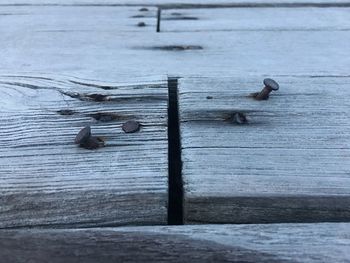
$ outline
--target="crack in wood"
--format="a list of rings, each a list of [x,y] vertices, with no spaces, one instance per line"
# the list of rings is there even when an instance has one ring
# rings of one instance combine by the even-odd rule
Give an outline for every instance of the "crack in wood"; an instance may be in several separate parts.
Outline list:
[[[151,47],[150,49],[154,50],[171,51],[177,51],[194,50],[202,50],[203,48],[202,46],[196,45],[167,45],[163,46],[159,46]]]
[[[169,159],[168,163],[169,171],[169,184],[168,219],[168,224],[172,225],[176,225],[183,224],[183,192],[182,171],[181,148],[180,133],[179,120],[178,97],[178,78],[168,78],[169,101],[168,114],[168,153]]]
[[[117,120],[121,120],[132,119],[135,117],[133,116],[125,116],[117,113],[109,112],[98,112],[96,113],[88,114],[87,116],[91,117],[98,121],[103,122],[109,122]]]

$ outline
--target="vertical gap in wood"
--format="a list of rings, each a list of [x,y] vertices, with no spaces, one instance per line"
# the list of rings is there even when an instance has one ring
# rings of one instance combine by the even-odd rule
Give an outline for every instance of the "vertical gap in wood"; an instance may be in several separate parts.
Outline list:
[[[162,8],[158,7],[157,14],[157,27],[156,32],[160,32],[160,28],[161,18],[161,9]]]
[[[178,78],[173,77],[169,77],[168,80],[169,104],[168,109],[168,153],[169,161],[168,159],[169,171],[169,186],[168,193],[169,191],[168,208],[168,225],[179,225],[183,224],[183,192],[182,171],[181,148],[180,136],[179,121],[178,96]]]

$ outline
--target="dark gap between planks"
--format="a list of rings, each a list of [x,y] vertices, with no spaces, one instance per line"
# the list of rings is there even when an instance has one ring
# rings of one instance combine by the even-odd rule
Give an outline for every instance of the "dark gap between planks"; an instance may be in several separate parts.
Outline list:
[[[169,182],[168,213],[168,225],[183,225],[183,196],[182,171],[181,148],[180,136],[179,121],[178,98],[178,78],[170,77],[169,76],[168,80],[169,105],[168,106],[168,158],[169,176],[168,180]]]

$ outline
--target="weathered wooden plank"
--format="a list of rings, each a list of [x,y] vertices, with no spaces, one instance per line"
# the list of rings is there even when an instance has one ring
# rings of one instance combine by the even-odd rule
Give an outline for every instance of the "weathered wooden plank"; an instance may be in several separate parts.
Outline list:
[[[2,124],[0,130],[0,227],[40,226],[91,226],[137,224],[166,224],[167,206],[167,178],[168,172],[167,149],[167,85],[162,79],[124,84],[102,82],[55,75],[27,75],[23,76],[0,76],[0,119]],[[91,126],[93,135],[105,137],[106,146],[93,151],[78,147],[74,143],[75,136],[86,124]],[[131,134],[124,133],[120,125],[129,120],[135,120],[140,122],[142,126],[139,132]]]
[[[0,230],[0,255],[4,262],[79,262],[311,262],[349,262],[350,252],[349,224],[339,223],[337,224],[283,224],[261,225],[215,225],[158,227],[160,226],[125,228],[105,228],[69,230]]]
[[[18,6],[0,8],[4,14],[13,14],[0,16],[0,31],[2,38],[0,45],[0,71],[5,73],[12,72],[52,72],[95,79],[118,80],[128,76],[163,74],[182,76],[196,75],[209,76],[257,74],[262,75],[347,75],[350,64],[348,57],[343,54],[347,52],[350,35],[347,31],[326,31],[327,23],[332,29],[348,25],[344,9],[340,9],[334,13],[340,22],[321,22],[320,17],[330,17],[333,12],[322,9],[313,12],[309,19],[304,19],[314,26],[323,29],[314,31],[266,31],[272,27],[267,20],[258,28],[265,31],[238,31],[233,33],[223,31],[215,32],[219,28],[214,25],[214,20],[222,25],[218,16],[208,20],[208,32],[155,32],[156,18],[155,7],[148,12],[140,12],[138,7],[43,7]],[[282,29],[300,19],[302,11],[298,9],[291,9],[289,19],[285,19],[279,23]],[[180,21],[163,21],[162,30],[166,31],[172,22],[179,25]],[[173,45],[196,47],[192,50],[170,49]],[[149,26],[139,28],[135,25],[142,20]],[[180,22],[182,29],[189,21],[185,20]],[[242,10],[242,18],[251,12]],[[261,12],[273,13],[275,8]],[[240,23],[236,29],[247,27]],[[204,25],[206,20],[196,21]],[[328,15],[320,16],[322,10]],[[330,58],[337,63],[330,63]]]
[[[332,0],[334,1],[326,0],[263,0],[222,0],[218,1],[210,0],[98,0],[100,1],[92,0],[27,0],[3,0],[0,5],[65,5],[93,5],[97,6],[102,5],[115,5],[119,6],[132,5],[148,5],[146,6],[163,5],[167,6],[176,5],[182,6],[191,5],[232,5],[261,4],[283,5],[284,4],[326,4],[330,5],[335,4],[347,4],[350,2],[347,0]]]
[[[348,8],[252,8],[232,8],[214,9],[208,8],[206,9],[170,10],[166,10],[162,11],[162,32],[186,32],[225,31],[235,35],[237,31],[350,31],[350,13]]]
[[[189,223],[198,222],[223,222],[228,223],[326,221],[348,221],[350,217],[350,139],[348,131],[350,127],[349,102],[347,98],[350,94],[349,90],[350,78],[326,78],[290,77],[278,78],[281,88],[267,101],[257,101],[249,97],[250,93],[260,90],[262,77],[250,77],[248,78],[189,78],[180,80],[179,95],[183,167],[185,220]],[[229,118],[236,112],[245,113],[249,124],[242,125],[234,124]]]

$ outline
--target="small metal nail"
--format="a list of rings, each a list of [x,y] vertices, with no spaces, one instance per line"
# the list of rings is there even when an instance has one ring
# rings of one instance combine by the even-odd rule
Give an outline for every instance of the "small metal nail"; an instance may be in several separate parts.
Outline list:
[[[236,113],[234,113],[232,117],[232,122],[240,125],[243,124],[249,123],[248,122],[248,121],[244,113],[238,112]]]
[[[104,146],[105,144],[104,139],[100,137],[91,136],[91,127],[89,126],[87,126],[80,130],[75,139],[75,143],[82,147],[86,149],[96,149]]]
[[[138,10],[142,12],[149,11],[149,9],[144,7],[142,8],[141,8]]]
[[[213,97],[211,96],[207,96],[206,99],[213,99]]]
[[[91,136],[91,130],[90,126],[88,126],[84,127],[84,128],[80,130],[75,139],[75,143],[78,144],[82,144],[86,142]]]
[[[258,100],[267,100],[269,97],[270,92],[275,91],[277,91],[279,88],[279,84],[274,80],[269,78],[265,78],[263,82],[265,86],[262,90],[261,92],[255,93],[252,94],[255,99]]]
[[[139,131],[140,127],[140,123],[136,121],[129,121],[125,122],[122,126],[122,130],[126,133],[133,133]]]
[[[146,25],[146,23],[144,22],[140,22],[136,25],[139,27],[145,27]]]

